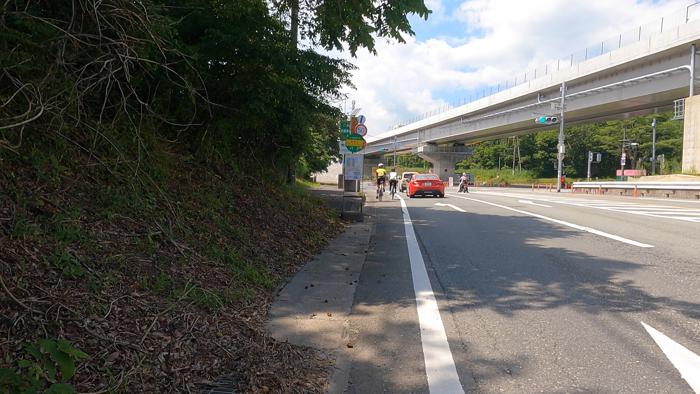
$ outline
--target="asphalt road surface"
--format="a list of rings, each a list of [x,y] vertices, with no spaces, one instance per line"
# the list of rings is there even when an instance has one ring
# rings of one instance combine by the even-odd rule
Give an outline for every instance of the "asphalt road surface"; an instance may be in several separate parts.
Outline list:
[[[700,202],[605,197],[511,189],[471,189],[467,195],[449,189],[446,198],[407,198],[369,202],[375,226],[368,255],[359,282],[351,315],[352,359],[347,393],[448,393],[453,392],[504,393],[691,393],[700,391],[700,270]]]

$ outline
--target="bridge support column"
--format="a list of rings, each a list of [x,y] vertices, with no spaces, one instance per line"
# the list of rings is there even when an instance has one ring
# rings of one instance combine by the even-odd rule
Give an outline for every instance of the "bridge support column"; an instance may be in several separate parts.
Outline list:
[[[449,176],[454,176],[456,164],[465,159],[468,155],[468,153],[424,152],[423,153],[419,152],[418,156],[429,162],[433,165],[433,173],[439,176],[442,181],[447,181]]]
[[[696,173],[700,172],[700,95],[686,98],[684,106],[684,126],[683,139],[682,162],[682,171],[685,173]]]
[[[378,165],[378,164],[382,162],[382,158],[378,157],[379,158],[374,158],[365,156],[363,160],[363,174],[366,179],[372,178],[372,180],[375,176],[373,171]]]

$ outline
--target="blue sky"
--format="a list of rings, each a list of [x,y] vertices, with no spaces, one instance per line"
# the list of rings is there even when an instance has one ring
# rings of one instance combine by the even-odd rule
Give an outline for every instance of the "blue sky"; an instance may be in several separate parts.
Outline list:
[[[356,89],[347,91],[349,98],[347,105],[354,99],[366,117],[370,136],[380,134],[421,114],[478,94],[485,88],[518,78],[522,79],[525,72],[560,58],[567,58],[573,52],[583,51],[587,46],[600,48],[600,42],[644,25],[644,31],[658,29],[661,16],[666,16],[666,26],[672,23],[668,15],[679,15],[691,1],[666,0],[425,0],[426,5],[434,11],[427,21],[411,16],[415,36],[406,38],[407,43],[401,44],[381,39],[377,40],[377,56],[360,51],[355,59],[348,59],[359,68],[352,74]]]

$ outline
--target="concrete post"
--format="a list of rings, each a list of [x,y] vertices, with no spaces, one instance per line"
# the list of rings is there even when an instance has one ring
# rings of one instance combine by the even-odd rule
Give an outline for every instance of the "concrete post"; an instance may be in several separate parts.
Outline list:
[[[683,146],[682,155],[682,171],[685,173],[696,173],[700,171],[700,96],[693,96],[685,99],[684,120]]]

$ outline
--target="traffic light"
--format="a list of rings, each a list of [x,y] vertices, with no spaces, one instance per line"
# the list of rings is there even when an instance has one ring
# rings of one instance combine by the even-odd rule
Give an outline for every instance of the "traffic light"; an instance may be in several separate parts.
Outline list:
[[[538,124],[542,124],[547,125],[559,123],[559,120],[557,116],[539,116],[535,118],[535,123]]]

